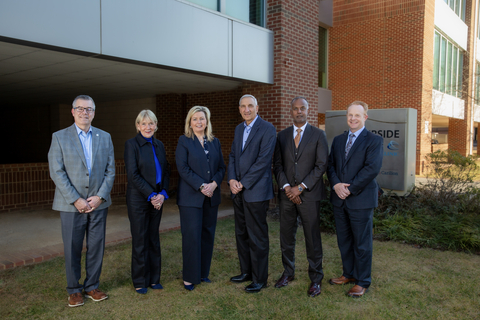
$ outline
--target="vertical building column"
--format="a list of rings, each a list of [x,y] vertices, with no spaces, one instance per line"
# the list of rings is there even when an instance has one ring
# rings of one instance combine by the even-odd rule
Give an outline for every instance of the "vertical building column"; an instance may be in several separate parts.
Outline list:
[[[286,0],[267,0],[267,28],[274,32],[274,83],[270,85],[247,84],[242,87],[243,94],[253,94],[257,99],[260,107],[259,114],[266,120],[272,123],[278,132],[293,124],[289,113],[290,101],[297,96],[304,96],[309,102],[310,110],[308,121],[313,126],[318,126],[318,115],[317,111],[318,99],[318,0],[306,0],[302,1]]]
[[[461,154],[465,156],[471,154],[473,151],[473,136],[474,132],[472,132],[473,125],[472,112],[474,101],[474,94],[473,85],[475,77],[474,75],[476,36],[475,16],[477,11],[476,1],[470,0],[466,0],[465,23],[469,26],[468,31],[467,51],[464,55],[464,57],[462,91],[462,98],[465,102],[464,115],[463,119],[449,118],[448,143],[449,149],[458,151]]]

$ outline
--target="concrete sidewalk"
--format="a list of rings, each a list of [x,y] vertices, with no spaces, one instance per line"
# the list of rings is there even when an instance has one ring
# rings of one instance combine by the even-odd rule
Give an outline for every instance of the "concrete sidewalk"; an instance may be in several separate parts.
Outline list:
[[[0,214],[0,270],[12,268],[18,266],[45,261],[64,254],[61,230],[61,225],[59,212],[48,209],[44,210],[20,211]],[[125,198],[115,199],[108,213],[106,231],[106,246],[131,239],[130,226]],[[180,218],[175,198],[165,201],[160,228],[160,233],[180,228]],[[231,199],[223,197],[218,214],[218,219],[233,215],[233,205]]]

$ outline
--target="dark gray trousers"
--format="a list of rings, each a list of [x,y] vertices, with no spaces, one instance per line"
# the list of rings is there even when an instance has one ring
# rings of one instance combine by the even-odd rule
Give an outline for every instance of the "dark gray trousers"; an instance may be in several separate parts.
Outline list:
[[[87,292],[99,288],[99,280],[102,268],[103,259],[105,244],[105,238],[106,220],[108,208],[100,210],[95,210],[89,213],[69,212],[60,212],[62,231],[62,235],[64,246],[65,265],[67,281],[67,291],[69,295],[84,290]],[[81,275],[81,260],[84,238],[86,238],[86,258],[85,262],[86,272],[86,277],[82,286],[79,282]]]

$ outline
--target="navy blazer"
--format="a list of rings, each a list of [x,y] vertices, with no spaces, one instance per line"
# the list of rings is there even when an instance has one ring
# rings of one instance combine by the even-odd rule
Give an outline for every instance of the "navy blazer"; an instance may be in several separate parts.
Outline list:
[[[295,145],[293,137],[293,125],[278,133],[274,157],[274,171],[277,181],[280,193],[283,186],[288,183],[293,187],[303,182],[307,187],[299,197],[304,201],[319,201],[325,199],[326,195],[323,180],[323,175],[327,169],[328,149],[328,142],[324,131],[320,129],[307,124],[301,141],[298,148],[297,158],[295,158]]]
[[[244,187],[244,198],[246,202],[257,202],[269,200],[274,197],[273,190],[272,169],[272,158],[274,151],[276,140],[276,130],[272,124],[258,117],[253,126],[247,140],[243,152],[242,147],[244,127],[244,122],[240,123],[236,128],[229,158],[228,175],[228,181],[234,179],[241,182]],[[235,198],[234,193],[231,198]]]
[[[224,177],[226,168],[223,157],[219,140],[215,138],[211,142],[207,140],[207,145],[209,153],[209,162],[207,159],[204,149],[196,136],[192,139],[182,135],[179,139],[176,150],[176,163],[179,174],[179,180],[177,194],[177,205],[184,206],[201,208],[204,202],[205,196],[199,189],[203,183],[209,183],[214,181],[218,184],[211,198],[211,206],[216,206],[220,204],[221,200],[221,192],[220,188]]]
[[[378,206],[378,185],[375,178],[380,171],[382,165],[383,153],[383,138],[370,132],[365,128],[356,140],[350,150],[345,160],[345,148],[348,137],[348,131],[335,137],[332,143],[327,173],[332,189],[331,194],[331,201],[333,205],[340,207],[344,204],[350,209],[366,209],[373,208]],[[345,200],[340,199],[332,188],[337,183],[346,183],[351,185],[348,188],[351,193]]]
[[[165,149],[163,144],[160,140],[153,138],[153,143],[155,147],[155,151],[162,170],[162,176],[160,186],[157,190],[156,179],[156,170],[153,152],[151,144],[147,142],[139,132],[135,137],[126,141],[125,144],[124,159],[128,182],[127,189],[127,193],[136,191],[142,195],[145,200],[154,192],[159,192],[163,190],[168,191],[170,172],[170,167],[167,161]]]

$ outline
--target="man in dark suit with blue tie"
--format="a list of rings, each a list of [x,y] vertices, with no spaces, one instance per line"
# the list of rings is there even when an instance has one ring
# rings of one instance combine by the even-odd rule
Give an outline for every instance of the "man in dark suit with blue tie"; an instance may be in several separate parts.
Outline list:
[[[347,123],[349,127],[349,131],[335,137],[332,143],[327,174],[332,187],[331,200],[333,207],[337,232],[337,240],[341,255],[343,267],[342,277],[330,279],[329,283],[333,285],[341,285],[349,283],[356,283],[347,293],[350,297],[360,297],[364,295],[371,283],[371,274],[373,243],[373,212],[378,203],[378,185],[375,179],[381,169],[383,156],[383,139],[369,131],[365,128],[365,122],[368,117],[368,105],[361,101],[354,101],[347,109]]]
[[[241,274],[230,279],[233,282],[243,282],[252,280],[253,282],[245,288],[246,292],[258,292],[267,285],[269,249],[268,226],[266,219],[266,215],[269,205],[269,200],[274,197],[273,190],[271,166],[276,139],[276,131],[273,125],[257,116],[259,107],[256,98],[251,95],[245,95],[240,98],[239,109],[240,113],[245,121],[237,126],[229,157],[228,180],[233,199],[235,220],[235,233],[240,266]]]
[[[297,97],[292,100],[290,112],[295,123],[278,134],[274,157],[274,171],[279,188],[280,210],[280,238],[284,271],[274,287],[279,288],[286,286],[294,280],[295,266],[295,247],[297,227],[297,216],[301,217],[305,238],[309,267],[308,271],[311,282],[307,294],[313,298],[321,293],[321,283],[323,276],[322,260],[323,256],[320,228],[320,201],[326,198],[323,180],[323,175],[327,169],[328,145],[325,132],[307,123],[309,108],[307,100],[303,97]]]

